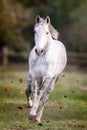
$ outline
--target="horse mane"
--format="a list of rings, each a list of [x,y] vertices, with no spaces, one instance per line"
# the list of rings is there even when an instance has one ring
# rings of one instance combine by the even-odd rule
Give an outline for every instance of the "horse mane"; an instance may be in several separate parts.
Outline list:
[[[58,31],[51,25],[51,24],[50,22],[49,29],[49,30],[53,39],[57,40],[59,35]],[[44,18],[41,18],[40,16],[39,23],[36,23],[35,21],[35,25],[39,24],[40,23],[44,23]]]
[[[59,35],[58,31],[50,24],[49,27],[50,32],[53,39],[57,40]]]

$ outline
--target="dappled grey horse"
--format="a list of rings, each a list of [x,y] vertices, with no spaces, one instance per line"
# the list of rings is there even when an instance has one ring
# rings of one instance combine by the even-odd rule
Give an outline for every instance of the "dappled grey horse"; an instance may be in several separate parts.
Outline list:
[[[44,107],[45,103],[48,99],[50,93],[53,89],[55,84],[61,73],[64,69],[67,61],[66,50],[64,46],[61,42],[57,40],[58,38],[58,33],[51,24],[50,21],[50,19],[47,15],[46,19],[44,19],[39,16],[37,16],[35,21],[34,30],[34,35],[35,45],[31,51],[29,57],[29,70],[28,81],[28,85],[26,90],[27,102],[30,107],[31,107],[30,110],[29,119],[38,121],[39,123],[41,120],[42,114]],[[42,100],[42,104],[38,110],[39,104],[39,102],[42,96],[43,96]],[[33,99],[32,101],[30,97],[31,93],[33,95]],[[41,83],[38,82],[41,81]]]

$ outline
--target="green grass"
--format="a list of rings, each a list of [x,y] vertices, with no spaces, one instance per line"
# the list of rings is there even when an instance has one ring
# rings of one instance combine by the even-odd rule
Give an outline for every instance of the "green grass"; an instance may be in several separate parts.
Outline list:
[[[50,95],[49,99],[44,109],[42,120],[42,126],[37,125],[36,123],[29,120],[28,119],[29,109],[25,108],[26,100],[25,94],[24,92],[26,88],[28,72],[23,70],[14,70],[14,72],[11,68],[11,70],[2,70],[2,72],[0,74],[0,130],[87,130],[87,75],[86,73],[78,72],[72,72],[63,73],[56,85],[54,90],[53,91]],[[23,83],[20,83],[19,80],[21,78],[23,79]],[[5,87],[6,88],[9,87],[8,92],[5,91]]]

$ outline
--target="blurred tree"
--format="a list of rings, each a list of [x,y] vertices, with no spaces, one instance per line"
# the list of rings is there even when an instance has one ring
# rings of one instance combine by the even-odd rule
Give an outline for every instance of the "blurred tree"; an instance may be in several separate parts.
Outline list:
[[[33,14],[33,9],[29,8],[31,9],[28,9],[24,8],[21,4],[17,3],[16,0],[15,1],[11,0],[1,0],[0,3],[0,46],[1,48],[6,45],[10,47],[12,49],[16,51],[26,50],[27,49],[29,45],[28,44],[27,45],[28,41],[26,41],[22,35],[22,33],[21,33],[23,28],[27,25],[28,25],[32,23],[32,20],[31,13],[32,15],[33,16],[32,12]]]
[[[47,2],[47,0],[19,0],[17,1],[21,3],[25,6],[28,7],[33,6],[37,6],[42,4],[46,4]]]
[[[0,48],[1,48],[6,45],[13,50],[18,51],[29,50],[29,47],[32,46],[33,38],[32,39],[33,33],[32,34],[33,26],[33,20],[37,14],[39,14],[43,17],[46,17],[48,14],[51,18],[51,19],[53,26],[59,30],[59,33],[61,33],[60,38],[68,47],[70,51],[86,51],[86,29],[86,25],[87,21],[86,20],[87,16],[86,11],[87,6],[85,5],[85,1],[87,0],[0,0]],[[81,47],[77,44],[77,42],[80,43]]]
[[[87,52],[87,10],[86,12],[87,8],[87,1],[85,1],[85,2],[78,7],[78,8],[71,12],[70,17],[72,22],[68,26],[63,29],[64,37],[64,41],[66,41],[68,48],[69,51],[80,52]]]
[[[86,52],[87,45],[86,42],[87,41],[85,36],[87,31],[85,27],[86,23],[87,23],[86,20],[87,16],[86,12],[87,6],[85,5],[86,1],[87,0],[65,0],[67,1],[63,0],[47,0],[47,4],[45,5],[43,5],[39,7],[37,12],[42,16],[46,17],[48,14],[51,18],[51,21],[54,26],[56,27],[60,34],[59,37],[59,39],[63,41],[67,48],[67,50],[72,51],[84,52],[84,51]],[[84,8],[82,9],[81,10],[81,5]],[[81,45],[80,47],[78,44],[78,43]],[[83,9],[83,13],[81,13],[82,11]],[[83,15],[84,12],[84,17]],[[78,21],[77,19],[78,17]],[[84,28],[83,26],[84,24]],[[84,31],[81,31],[82,30]]]
[[[49,15],[51,17],[52,21],[52,22],[55,26],[56,28],[60,30],[66,25],[72,22],[70,21],[72,20],[70,16],[71,12],[82,4],[85,0],[47,0],[46,5],[43,5],[38,8],[38,14],[42,15],[40,16],[45,16]]]

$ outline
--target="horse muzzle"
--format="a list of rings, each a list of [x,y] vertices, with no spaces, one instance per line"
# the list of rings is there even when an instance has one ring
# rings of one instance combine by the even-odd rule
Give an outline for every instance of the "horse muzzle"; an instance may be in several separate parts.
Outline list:
[[[39,50],[35,49],[36,56],[37,55],[39,56],[43,54],[44,50],[43,49]]]

